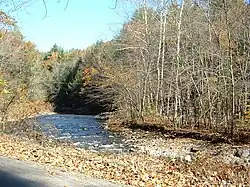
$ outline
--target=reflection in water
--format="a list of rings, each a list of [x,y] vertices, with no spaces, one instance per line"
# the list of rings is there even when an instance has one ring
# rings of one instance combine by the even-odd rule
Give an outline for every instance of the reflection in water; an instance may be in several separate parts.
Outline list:
[[[123,139],[116,134],[110,132],[103,127],[100,122],[97,121],[93,116],[75,115],[64,115],[57,114],[55,115],[46,115],[37,117],[38,122],[43,132],[48,136],[53,137],[57,139],[68,140],[72,141],[76,146],[87,149],[99,151],[110,151],[117,152],[127,151],[131,148],[124,143]]]

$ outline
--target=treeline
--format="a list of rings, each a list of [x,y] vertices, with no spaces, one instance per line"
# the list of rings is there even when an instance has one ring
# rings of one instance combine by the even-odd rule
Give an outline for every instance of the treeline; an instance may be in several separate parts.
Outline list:
[[[112,41],[95,45],[99,50],[95,54],[95,64],[102,76],[95,79],[94,84],[98,84],[101,91],[113,96],[113,107],[117,112],[118,117],[129,120],[145,122],[150,119],[155,118],[163,119],[164,123],[179,128],[185,128],[204,127],[213,131],[226,133],[232,135],[241,129],[249,126],[250,100],[249,94],[250,82],[250,6],[242,0],[198,0],[168,1],[164,0],[154,1],[144,0],[136,2],[139,8],[133,15],[130,21],[125,24],[117,37]]]
[[[25,112],[26,113],[27,107],[19,107],[24,103],[26,103],[28,97],[33,97],[33,91],[39,89],[33,78],[38,71],[34,72],[38,67],[38,60],[40,56],[39,52],[35,48],[33,43],[24,41],[22,35],[17,28],[15,20],[2,11],[0,11],[0,73],[0,116],[1,128],[5,121],[14,118],[22,118]]]
[[[1,31],[0,71],[1,109],[1,115],[4,116],[6,109],[16,100],[23,98],[30,100],[48,101],[54,104],[57,111],[62,112],[70,108],[75,110],[70,112],[78,113],[76,108],[86,113],[90,110],[83,107],[90,107],[92,111],[100,112],[105,111],[114,111],[117,119],[146,123],[154,120],[167,126],[172,126],[176,128],[194,128],[199,127],[232,135],[249,127],[250,107],[250,99],[249,95],[250,83],[250,6],[243,0],[191,0],[175,1],[159,0],[155,1],[146,0],[132,1],[138,7],[128,22],[124,24],[120,32],[111,42],[98,42],[84,50],[74,50],[66,51],[55,44],[48,53],[39,53],[31,42],[25,42],[20,32],[16,29],[15,22],[2,11],[0,23],[5,26]]]
[[[85,50],[74,50],[66,51],[60,47],[55,44],[49,52],[43,54],[43,69],[45,69],[45,73],[43,85],[43,89],[46,93],[46,98],[48,102],[52,103],[54,107],[54,111],[59,113],[86,114],[90,114],[95,115],[107,111],[107,109],[103,102],[92,97],[93,91],[93,86],[89,86],[88,83],[89,76],[88,75],[93,69],[93,61],[88,61],[86,58],[87,55]]]
[[[22,34],[19,30],[14,19],[1,10],[0,12],[0,23],[1,27],[0,34],[0,131],[5,130],[6,121],[10,121],[22,119],[40,112],[48,112],[53,110],[57,112],[81,114],[96,114],[107,110],[97,101],[90,97],[88,93],[91,88],[84,84],[84,70],[89,68],[91,65],[84,60],[85,52],[81,50],[72,49],[67,51],[55,44],[48,52],[44,53],[39,52],[31,41],[26,41]]]

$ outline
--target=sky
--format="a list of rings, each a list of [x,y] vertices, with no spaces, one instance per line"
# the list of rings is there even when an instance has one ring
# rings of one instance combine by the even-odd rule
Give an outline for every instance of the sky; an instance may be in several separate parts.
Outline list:
[[[47,8],[47,14],[42,0],[36,0],[25,8],[22,8],[17,11],[12,12],[11,15],[14,16],[18,23],[19,28],[24,36],[26,40],[32,41],[40,51],[44,52],[49,50],[55,43],[67,50],[73,49],[84,49],[100,40],[106,41],[110,40],[119,33],[119,30],[122,26],[129,18],[130,13],[132,9],[129,4],[123,4],[114,9],[115,4],[115,0],[70,0],[67,7],[67,0],[48,0],[46,4]]]

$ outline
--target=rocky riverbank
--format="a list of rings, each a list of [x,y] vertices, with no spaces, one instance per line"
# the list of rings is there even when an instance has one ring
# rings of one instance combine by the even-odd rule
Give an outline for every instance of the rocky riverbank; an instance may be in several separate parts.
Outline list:
[[[186,139],[173,139],[155,138],[151,138],[146,140],[145,138],[140,138],[142,139],[126,140],[133,144],[137,153],[145,153],[154,156],[160,156],[167,157],[173,159],[190,162],[196,159],[198,155],[203,154],[213,157],[215,159],[220,160],[226,163],[231,164],[247,165],[250,166],[250,145],[238,145],[238,146],[227,144],[222,144],[224,143],[214,145],[209,142],[200,140]]]
[[[250,169],[249,165],[231,162],[223,162],[219,156],[215,156],[211,154],[206,153],[213,149],[206,149],[210,147],[202,142],[185,139],[181,140],[169,140],[157,139],[146,137],[148,141],[144,139],[134,139],[135,147],[139,151],[131,150],[131,153],[112,154],[108,153],[96,153],[77,148],[68,144],[56,144],[48,141],[40,143],[36,141],[4,134],[0,134],[0,155],[6,156],[20,160],[26,160],[33,161],[53,167],[59,167],[64,171],[72,171],[82,173],[88,176],[119,182],[123,184],[134,186],[155,186],[159,187],[170,186],[219,186],[223,185],[240,186],[246,186],[250,184]],[[235,151],[233,157],[248,157],[247,152],[238,151],[236,155]],[[184,159],[178,159],[182,154]],[[124,141],[128,141],[131,135]],[[236,150],[242,150],[237,147]],[[220,145],[226,149],[224,145]],[[201,147],[194,147],[199,145]],[[164,156],[171,156],[169,158]]]
[[[228,164],[234,164],[241,165],[250,166],[250,144],[236,144],[228,142],[224,139],[218,135],[213,135],[213,138],[209,138],[210,135],[203,135],[198,133],[194,136],[193,134],[188,135],[189,132],[174,132],[165,133],[154,131],[152,132],[145,130],[129,128],[128,126],[120,125],[117,126],[109,125],[109,130],[114,131],[124,137],[124,142],[127,144],[133,145],[133,149],[131,151],[148,154],[152,156],[163,157],[171,158],[171,159],[184,161],[191,162],[195,160],[200,154],[205,155],[221,161]],[[186,135],[180,136],[181,133]]]
[[[112,130],[121,135],[125,144],[131,144],[131,149],[127,152],[122,152],[118,154],[113,153],[97,152],[88,151],[75,146],[70,143],[64,143],[53,140],[35,131],[28,132],[25,134],[36,133],[29,136],[22,136],[23,133],[14,133],[15,135],[0,134],[0,155],[22,160],[34,161],[52,167],[59,167],[64,171],[72,171],[96,178],[100,178],[133,186],[155,186],[159,187],[170,186],[229,186],[246,186],[250,185],[250,166],[249,162],[250,158],[250,149],[249,145],[235,145],[223,142],[219,143],[217,138],[207,139],[180,137],[181,133],[171,134],[166,134],[154,131],[150,131],[117,126],[113,128],[109,125]]]

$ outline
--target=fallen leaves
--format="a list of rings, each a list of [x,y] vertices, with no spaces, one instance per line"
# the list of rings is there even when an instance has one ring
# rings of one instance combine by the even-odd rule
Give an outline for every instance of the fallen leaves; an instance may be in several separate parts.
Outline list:
[[[2,134],[0,137],[0,154],[22,160],[29,160],[44,164],[61,168],[62,170],[79,172],[92,177],[101,178],[122,183],[127,185],[136,186],[160,187],[169,186],[198,186],[221,185],[229,180],[231,184],[250,184],[249,178],[250,174],[250,168],[245,166],[239,167],[218,162],[212,158],[206,158],[202,157],[191,163],[187,163],[174,161],[164,158],[150,156],[146,154],[114,154],[96,153],[84,150],[80,150],[70,146],[54,145],[42,145],[32,141]],[[54,174],[52,170],[50,174]]]

